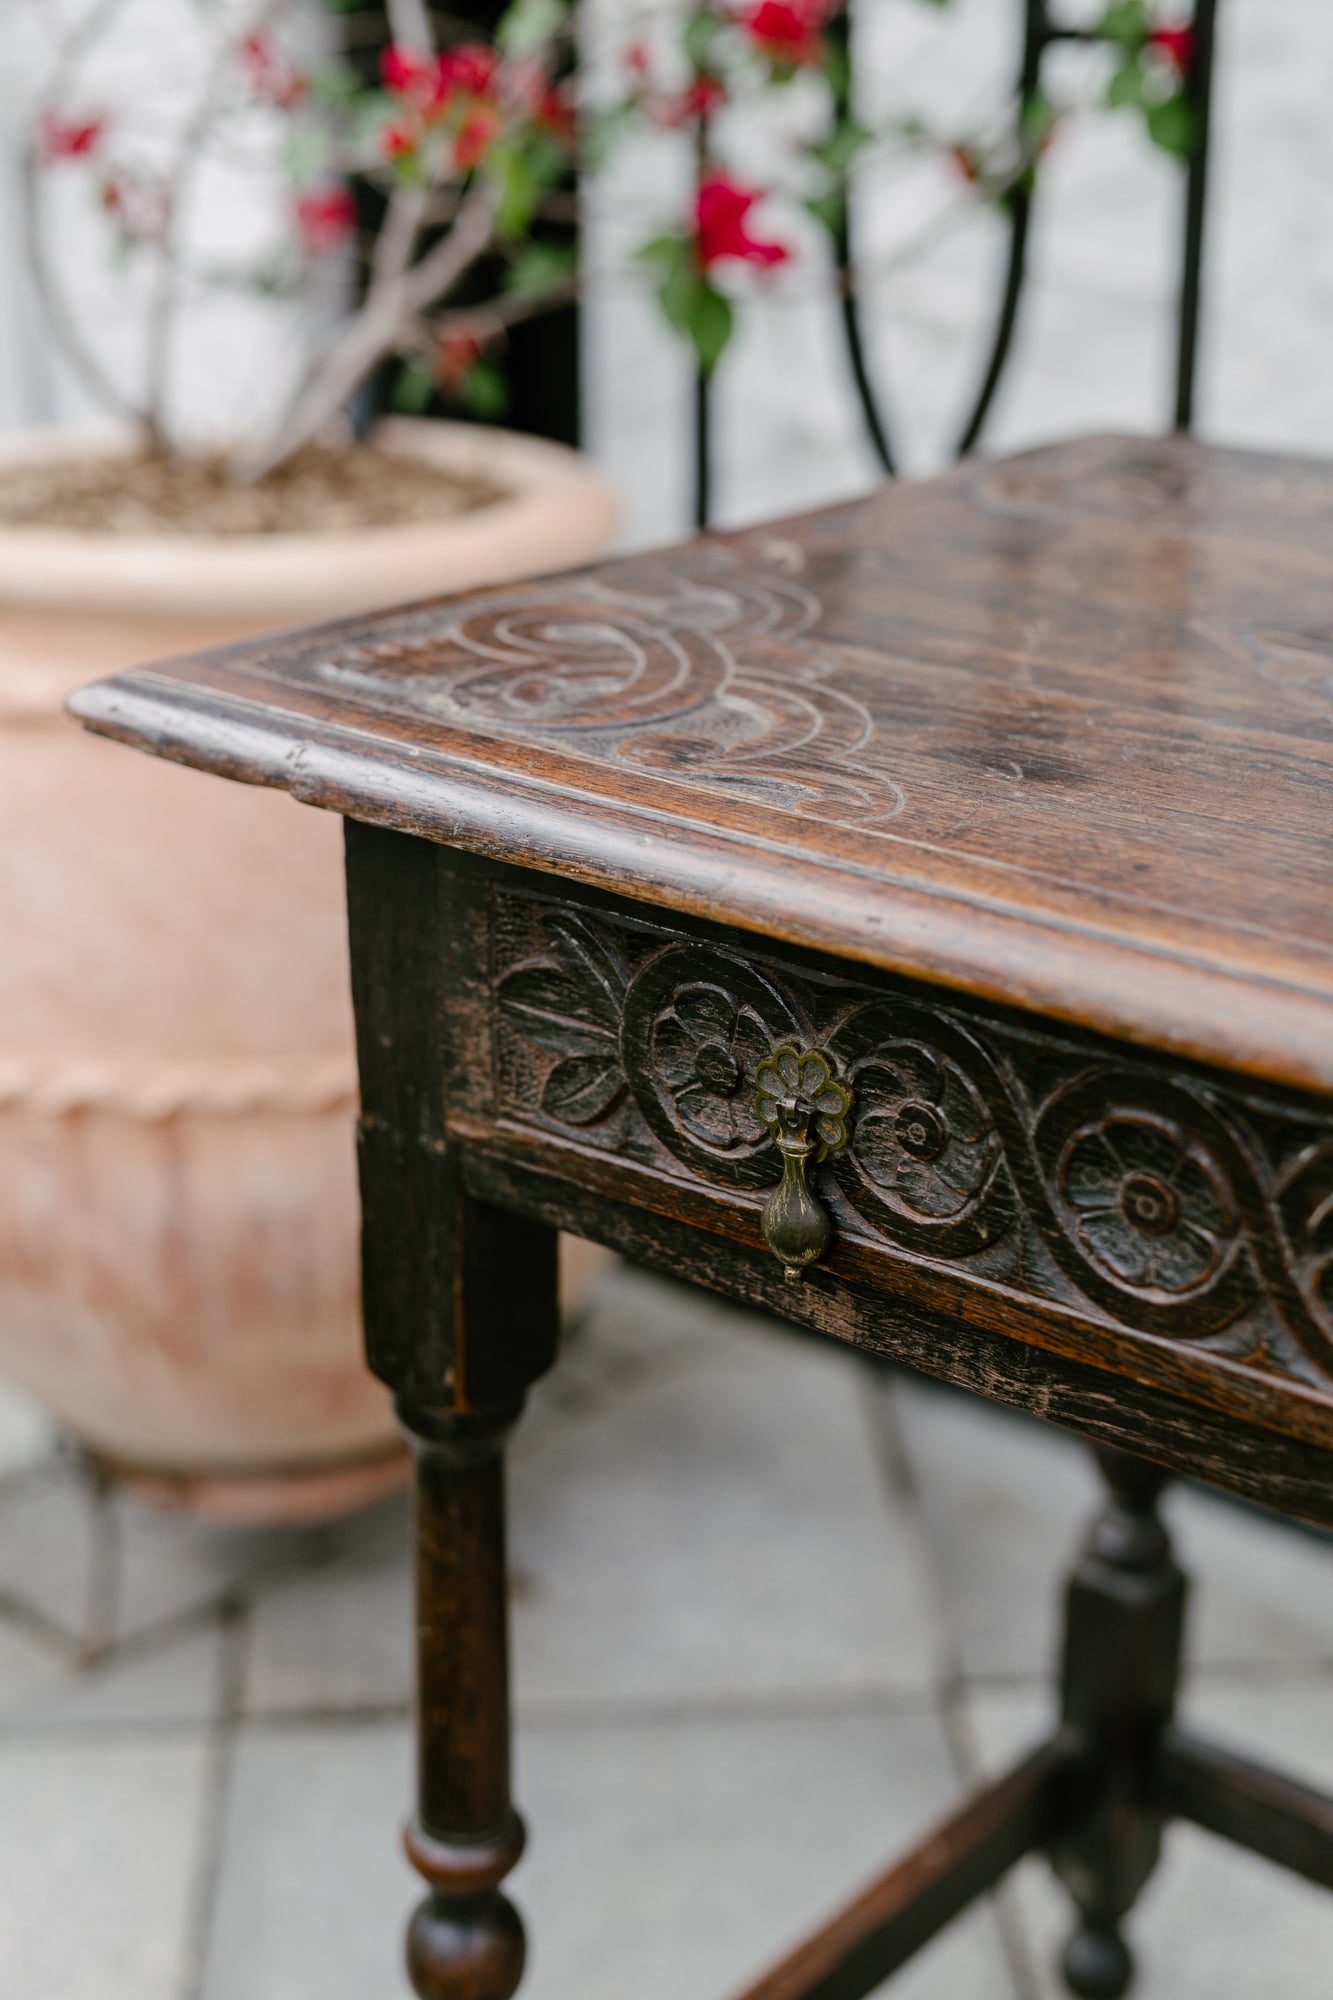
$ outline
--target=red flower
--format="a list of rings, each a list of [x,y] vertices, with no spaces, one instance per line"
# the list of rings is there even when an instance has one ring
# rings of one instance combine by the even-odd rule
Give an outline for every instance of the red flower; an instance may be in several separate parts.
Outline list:
[[[721,259],[733,258],[768,269],[786,261],[791,254],[785,245],[753,237],[746,226],[746,219],[763,195],[743,187],[716,170],[699,187],[694,217],[698,259],[705,272]]]
[[[435,354],[435,373],[440,386],[447,390],[455,389],[460,385],[482,354],[484,345],[480,336],[472,330],[460,327],[442,334]]]
[[[295,204],[295,219],[303,250],[309,258],[327,254],[341,245],[355,226],[356,216],[355,204],[350,191],[342,186],[299,194]]]
[[[95,151],[106,131],[106,120],[99,116],[72,121],[53,109],[42,112],[38,124],[38,134],[43,155],[48,161],[87,157]]]
[[[386,87],[412,117],[429,125],[441,120],[460,100],[464,108],[462,123],[454,146],[456,164],[464,169],[477,165],[499,130],[499,113],[491,94],[501,68],[497,54],[485,44],[465,44],[431,58],[393,45],[381,59],[381,74]]]
[[[298,69],[278,53],[270,36],[262,31],[256,31],[246,36],[240,46],[240,61],[253,91],[261,99],[285,110],[291,109],[302,100],[306,91],[306,80]]]
[[[502,90],[504,102],[524,114],[561,143],[572,143],[576,130],[575,107],[570,84],[551,82],[539,61],[526,60],[508,63],[503,71]]]
[[[534,112],[535,121],[556,140],[562,144],[571,145],[577,136],[577,123],[575,107],[568,90],[557,85],[550,85],[543,92]]]
[[[489,95],[495,85],[500,65],[496,52],[485,43],[460,45],[442,54],[437,61],[437,74],[442,95],[448,97],[456,92],[473,97]]]
[[[726,102],[726,88],[718,78],[701,74],[683,91],[670,96],[659,96],[649,102],[648,112],[651,122],[664,130],[675,130],[695,120],[709,116]]]
[[[1174,68],[1183,73],[1189,67],[1193,52],[1193,30],[1190,25],[1178,27],[1159,27],[1151,30],[1147,38],[1147,47],[1166,59]]]
[[[501,121],[499,111],[493,103],[478,99],[467,112],[454,138],[453,151],[454,164],[461,171],[470,171],[480,164],[500,131]]]
[[[408,102],[416,109],[426,111],[437,109],[442,98],[438,61],[393,44],[382,52],[380,67],[382,81],[387,91]]]
[[[398,162],[414,156],[417,146],[417,138],[413,131],[403,124],[392,124],[383,129],[380,136],[381,149],[385,157],[392,162]]]
[[[381,58],[381,77],[386,89],[415,114],[430,120],[443,112],[450,88],[443,68],[448,58],[429,56],[395,45],[385,50]]]
[[[624,59],[625,66],[630,75],[639,80],[645,79],[650,71],[651,63],[651,54],[648,44],[640,39],[631,43],[625,52]]]
[[[771,61],[785,67],[800,67],[818,64],[823,56],[820,32],[828,12],[827,0],[753,0],[739,15],[739,24],[760,51]]]

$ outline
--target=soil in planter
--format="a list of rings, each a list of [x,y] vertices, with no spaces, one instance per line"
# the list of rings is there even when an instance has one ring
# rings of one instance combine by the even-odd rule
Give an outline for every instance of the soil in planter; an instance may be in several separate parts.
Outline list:
[[[0,525],[54,528],[132,536],[171,534],[206,536],[320,532],[398,526],[467,513],[506,497],[501,486],[407,456],[394,456],[364,444],[340,448],[311,445],[254,484],[239,485],[224,459],[184,460],[153,456],[104,456],[0,467]]]

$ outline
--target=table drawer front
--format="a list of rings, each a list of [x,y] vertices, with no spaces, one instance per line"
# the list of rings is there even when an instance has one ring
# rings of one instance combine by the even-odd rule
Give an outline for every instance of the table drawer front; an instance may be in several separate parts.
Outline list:
[[[1242,1084],[942,996],[938,990],[805,962],[572,901],[494,890],[489,899],[491,1114],[548,1142],[607,1154],[758,1205],[782,1179],[782,1157],[756,1107],[755,1074],[777,1048],[818,1051],[851,1098],[845,1148],[810,1164],[809,1181],[834,1233],[1003,1286],[1020,1299],[1060,1303],[1117,1326],[1205,1349],[1311,1387],[1333,1389],[1333,1117]]]

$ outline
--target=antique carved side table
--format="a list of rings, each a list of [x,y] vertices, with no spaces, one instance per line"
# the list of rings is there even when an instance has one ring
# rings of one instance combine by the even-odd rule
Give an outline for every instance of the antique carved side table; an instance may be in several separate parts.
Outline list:
[[[1060,446],[760,531],[128,673],[81,693],[74,710],[104,735],[343,814],[361,1091],[367,1349],[419,1447],[420,1798],[408,1852],[431,1889],[410,1927],[410,1972],[422,2000],[507,2000],[521,1981],[524,1933],[500,1886],[524,1839],[509,1796],[501,1444],[556,1346],[556,1230],[571,1230],[827,1335],[1065,1424],[1097,1443],[1111,1494],[1068,1584],[1061,1719],[1050,1741],[957,1814],[749,1992],[748,2000],[855,2000],[1033,1847],[1048,1851],[1079,1912],[1064,1969],[1076,1993],[1119,1994],[1131,1971],[1119,1926],[1154,1863],[1164,1821],[1183,1815],[1333,1887],[1333,1801],[1187,1734],[1173,1720],[1184,1588],[1156,1508],[1167,1471],[1185,1472],[1314,1523],[1333,1524],[1333,467],[1195,446],[1106,439]]]

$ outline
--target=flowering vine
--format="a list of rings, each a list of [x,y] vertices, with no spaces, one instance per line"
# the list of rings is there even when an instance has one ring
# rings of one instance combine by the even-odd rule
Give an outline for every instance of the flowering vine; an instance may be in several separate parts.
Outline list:
[[[837,237],[846,228],[848,176],[876,143],[891,139],[941,153],[980,199],[1002,203],[1018,186],[1030,187],[1068,112],[1037,88],[986,130],[968,135],[934,132],[921,119],[901,119],[875,133],[852,112],[845,0],[698,0],[678,31],[676,47],[656,50],[640,37],[626,50],[624,112],[664,129],[694,128],[701,166],[697,196],[688,217],[651,240],[640,255],[656,274],[658,298],[669,322],[691,341],[701,369],[711,372],[730,340],[736,318],[729,286],[743,270],[764,275],[791,261],[794,248],[778,222],[767,221],[780,204],[811,215]],[[1185,158],[1194,144],[1195,115],[1190,93],[1191,28],[1160,17],[1156,0],[1114,0],[1086,38],[1107,44],[1114,61],[1104,100],[1110,108],[1130,107],[1142,114],[1149,139],[1169,153]],[[726,166],[718,131],[728,115],[799,81],[810,78],[823,92],[822,130],[793,144],[782,185],[757,186]],[[668,88],[656,80],[661,71],[678,75],[684,68],[689,81]],[[952,0],[927,0],[944,9]]]
[[[697,172],[684,212],[665,216],[638,253],[667,318],[710,372],[727,348],[747,285],[770,283],[798,259],[811,220],[830,235],[846,279],[848,179],[883,141],[935,150],[976,198],[1001,202],[1032,182],[1068,111],[1035,90],[983,132],[934,131],[912,118],[873,131],[853,109],[846,0],[692,0],[682,20],[629,37],[611,98],[580,114],[573,81],[577,0],[511,0],[491,40],[466,34],[440,47],[425,0],[388,0],[391,41],[371,81],[324,54],[307,30],[320,0],[213,0],[214,45],[199,100],[186,115],[175,160],[155,168],[133,145],[129,110],[82,96],[117,0],[92,0],[71,26],[32,122],[27,171],[30,253],[55,334],[89,386],[163,448],[174,449],[167,382],[184,292],[198,280],[188,241],[189,185],[210,148],[259,128],[282,131],[291,189],[280,243],[250,274],[266,293],[299,297],[326,264],[359,250],[367,276],[361,300],[306,366],[272,434],[246,451],[244,469],[257,476],[318,433],[386,357],[400,360],[399,403],[422,408],[439,392],[489,416],[503,408],[502,349],[513,326],[574,296],[574,255],[549,224],[570,219],[573,179],[629,129],[679,134],[692,146]],[[121,260],[151,263],[146,385],[138,395],[114,384],[52,268],[41,211],[45,181],[55,173],[87,175]],[[1140,114],[1153,143],[1182,157],[1194,146],[1190,28],[1149,0],[1111,0],[1092,34],[1110,53],[1105,103]],[[733,138],[748,113],[796,89],[802,94],[804,125],[776,170],[758,177],[734,164]],[[357,180],[383,197],[380,217],[354,195]]]

